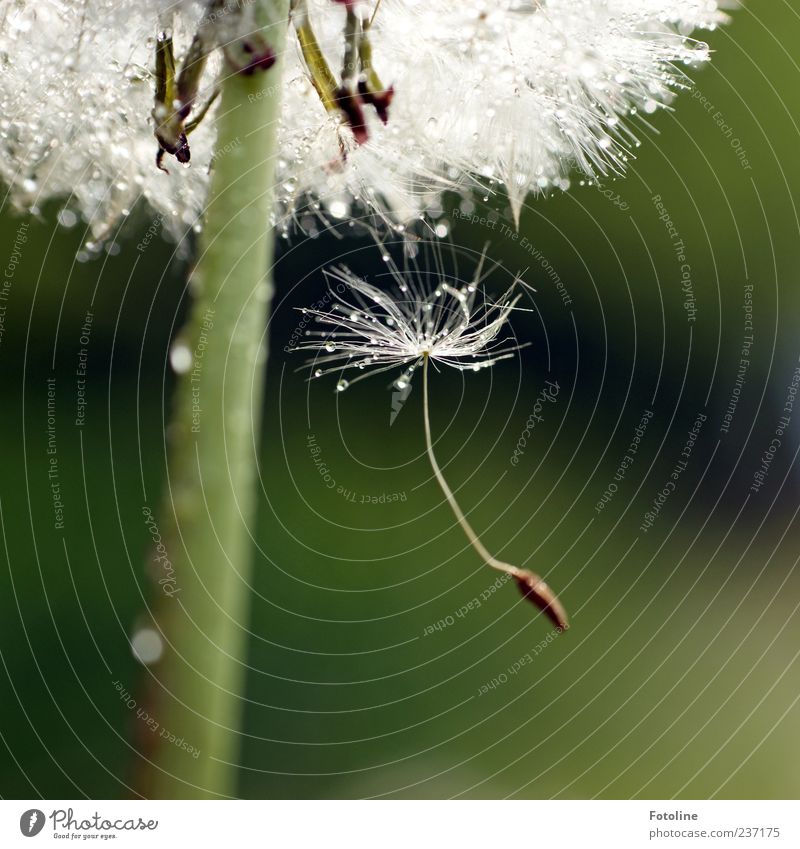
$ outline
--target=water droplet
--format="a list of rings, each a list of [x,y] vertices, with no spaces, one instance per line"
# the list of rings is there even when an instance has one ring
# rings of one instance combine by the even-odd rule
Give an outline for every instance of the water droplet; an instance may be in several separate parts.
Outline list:
[[[329,207],[330,214],[333,218],[341,220],[347,216],[348,212],[348,206],[342,201],[332,201]]]
[[[346,390],[349,386],[349,382],[345,379],[341,379],[337,382],[336,389],[337,392],[342,392]]]
[[[163,642],[159,633],[151,627],[142,628],[135,632],[131,639],[130,643],[132,652],[135,658],[141,663],[145,665],[156,663],[161,657],[163,653]]]
[[[326,351],[329,352],[334,352],[336,347],[334,343],[331,341],[327,341],[324,346]]]
[[[61,226],[68,228],[74,227],[78,220],[76,213],[70,209],[64,208],[58,212],[58,221]]]
[[[191,368],[193,360],[191,352],[187,345],[181,342],[176,342],[172,347],[169,354],[170,364],[176,374],[186,374]]]

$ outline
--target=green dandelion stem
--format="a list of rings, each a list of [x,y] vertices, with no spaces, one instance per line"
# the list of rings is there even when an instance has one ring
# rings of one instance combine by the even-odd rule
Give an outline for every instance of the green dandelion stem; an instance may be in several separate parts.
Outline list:
[[[234,796],[239,740],[251,587],[251,531],[255,510],[255,490],[263,383],[266,364],[266,329],[272,292],[273,233],[267,225],[273,205],[282,55],[288,20],[288,0],[257,0],[262,34],[279,59],[272,68],[247,74],[224,69],[217,118],[217,147],[204,228],[189,286],[193,301],[190,319],[172,348],[173,359],[192,364],[181,370],[169,438],[165,500],[158,520],[176,581],[167,594],[162,592],[155,610],[155,625],[164,637],[164,655],[150,668],[144,700],[158,724],[157,731],[144,730],[135,785],[136,792],[151,798],[200,798]]]

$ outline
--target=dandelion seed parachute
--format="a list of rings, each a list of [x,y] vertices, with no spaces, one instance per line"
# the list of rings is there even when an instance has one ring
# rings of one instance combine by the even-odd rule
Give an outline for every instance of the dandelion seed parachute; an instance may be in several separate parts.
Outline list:
[[[416,369],[422,366],[424,424],[427,452],[434,475],[458,522],[472,546],[488,566],[514,578],[523,597],[543,612],[560,632],[568,628],[567,612],[551,588],[535,573],[498,560],[486,549],[456,500],[436,459],[431,434],[428,381],[429,365],[432,361],[464,371],[491,367],[499,361],[513,356],[522,347],[509,335],[502,333],[521,296],[513,291],[522,281],[516,281],[499,299],[492,301],[481,293],[484,261],[483,257],[470,284],[454,285],[443,278],[439,256],[435,254],[435,282],[431,287],[416,267],[399,271],[389,254],[383,253],[398,292],[393,295],[362,280],[344,267],[329,273],[331,307],[325,310],[307,309],[302,312],[315,317],[319,330],[307,332],[310,337],[295,349],[316,351],[318,355],[308,363],[315,377],[355,369],[364,372],[352,380],[341,377],[336,386],[339,392],[367,376],[406,367],[393,384],[398,389],[406,389]]]
[[[310,363],[314,377],[350,369],[364,372],[349,380],[342,379],[336,387],[341,391],[357,381],[377,373],[406,367],[393,383],[398,390],[405,388],[424,358],[463,371],[478,371],[514,355],[522,346],[503,333],[511,311],[515,309],[521,296],[514,293],[514,285],[493,302],[480,291],[481,269],[472,283],[458,284],[440,278],[431,289],[418,274],[399,270],[387,253],[385,257],[397,291],[391,294],[363,280],[344,267],[326,272],[332,304],[329,309],[303,309],[304,313],[315,318],[315,328],[296,349],[318,352]]]
[[[711,0],[382,0],[370,32],[374,62],[394,93],[386,125],[376,113],[369,116],[369,142],[357,145],[351,131],[321,105],[296,46],[286,51],[278,196],[273,222],[285,229],[311,197],[331,218],[345,217],[356,203],[401,223],[437,206],[443,189],[506,188],[515,215],[527,194],[567,186],[571,168],[592,175],[622,172],[636,142],[628,125],[632,110],[646,115],[669,102],[675,90],[689,85],[682,69],[706,62],[709,48],[689,36],[697,28],[714,28],[726,17]],[[49,197],[64,197],[83,214],[95,236],[104,236],[142,195],[165,220],[166,228],[179,237],[198,221],[205,200],[214,134],[212,112],[192,137],[192,167],[164,175],[153,166],[152,75],[155,33],[163,26],[171,30],[180,60],[207,5],[193,0],[82,0],[21,0],[5,4],[0,12],[0,172],[20,208],[36,209]],[[341,62],[345,5],[328,0],[308,0],[320,43],[334,68]],[[210,95],[220,63],[217,55],[206,69],[203,95]],[[360,2],[356,8],[369,16],[375,2]]]

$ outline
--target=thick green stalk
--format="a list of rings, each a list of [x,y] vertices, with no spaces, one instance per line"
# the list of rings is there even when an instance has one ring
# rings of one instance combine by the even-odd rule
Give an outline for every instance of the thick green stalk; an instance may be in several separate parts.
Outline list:
[[[165,638],[162,660],[149,667],[144,705],[159,727],[138,729],[142,753],[135,781],[137,793],[153,798],[201,798],[234,795],[238,744],[250,593],[252,547],[249,533],[255,513],[255,484],[262,387],[266,362],[266,326],[272,292],[271,271],[274,234],[267,225],[273,201],[282,61],[269,70],[243,74],[224,68],[216,122],[218,135],[206,219],[189,288],[194,300],[189,321],[172,348],[172,362],[181,374],[169,432],[167,493],[158,521],[175,583],[164,582],[155,611],[155,624]],[[283,53],[289,0],[258,0],[263,35],[278,57]]]

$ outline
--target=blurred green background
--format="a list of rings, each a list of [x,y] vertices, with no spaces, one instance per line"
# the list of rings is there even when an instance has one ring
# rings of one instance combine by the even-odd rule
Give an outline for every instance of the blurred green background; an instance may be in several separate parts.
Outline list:
[[[628,176],[530,202],[513,236],[502,197],[455,213],[459,198],[443,204],[453,248],[444,251],[451,272],[468,279],[486,242],[493,270],[486,288],[497,295],[518,270],[537,292],[512,322],[518,336],[533,343],[520,357],[478,374],[434,373],[433,422],[440,462],[491,551],[544,574],[571,612],[572,629],[548,643],[549,624],[505,585],[465,616],[455,615],[494,582],[455,527],[425,460],[419,385],[391,426],[392,392],[379,377],[336,395],[333,380],[307,383],[300,357],[284,353],[303,307],[322,297],[326,264],[344,262],[383,285],[387,270],[372,242],[355,232],[298,237],[280,246],[261,466],[262,481],[240,783],[244,797],[795,797],[800,793],[800,708],[797,454],[800,408],[794,411],[758,493],[750,487],[772,440],[798,363],[800,226],[794,191],[799,184],[800,3],[754,1],[708,39],[716,53],[671,111],[650,116]],[[162,240],[137,251],[152,214],[140,208],[124,223],[109,254],[76,262],[84,237],[81,227],[57,227],[55,204],[32,221],[11,286],[0,352],[3,380],[0,581],[0,794],[5,797],[126,796],[134,757],[129,740],[136,718],[119,697],[114,681],[135,692],[142,674],[128,645],[152,591],[144,565],[149,537],[140,508],[158,505],[172,377],[165,363],[171,337],[185,312],[186,261]],[[56,431],[65,528],[56,530],[48,477],[47,378],[57,385]],[[640,530],[645,516],[677,465],[699,413],[707,416],[685,468],[651,528]],[[85,425],[74,426],[76,371],[86,311],[92,312]],[[509,461],[546,379],[559,382],[560,394],[533,430],[517,466]],[[596,511],[647,409],[654,412],[634,460],[603,510]],[[747,286],[752,285],[753,338],[749,365],[738,388]],[[10,255],[22,219],[5,210],[0,221],[5,255]],[[326,488],[307,444],[312,434],[337,488]],[[680,236],[684,261],[660,216],[666,209]],[[734,391],[740,392],[729,429],[722,428]]]

